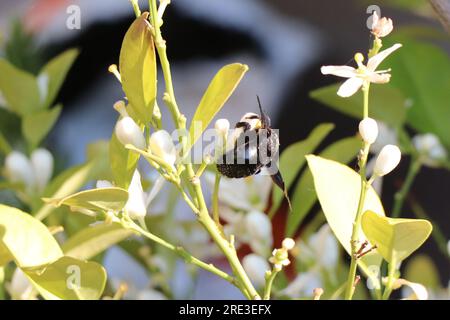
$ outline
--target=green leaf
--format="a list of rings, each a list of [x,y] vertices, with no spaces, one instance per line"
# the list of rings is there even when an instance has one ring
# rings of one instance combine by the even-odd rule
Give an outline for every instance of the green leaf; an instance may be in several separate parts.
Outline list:
[[[225,66],[219,70],[210,83],[197,108],[191,123],[189,132],[190,136],[190,146],[193,146],[198,139],[217,113],[218,113],[232,94],[240,82],[245,73],[248,71],[248,66],[240,63],[233,63]]]
[[[75,49],[69,49],[55,57],[46,64],[40,72],[39,76],[44,77],[48,77],[47,95],[43,104],[42,105],[42,109],[46,109],[51,106],[55,99],[69,71],[75,60],[79,54],[79,50]]]
[[[399,127],[404,123],[406,116],[406,100],[401,91],[392,86],[384,84],[385,85],[372,85],[370,89],[370,116],[376,119],[384,122],[393,127]],[[338,111],[355,118],[361,119],[363,115],[363,95],[361,90],[352,96],[344,99],[336,94],[341,83],[324,87],[310,92],[310,97]]]
[[[402,38],[403,48],[397,53],[389,57],[387,63],[392,69],[392,76],[391,81],[392,85],[400,89],[408,100],[410,104],[407,117],[408,123],[415,129],[423,133],[428,132],[436,134],[447,148],[450,148],[450,127],[447,120],[450,118],[450,109],[447,104],[450,100],[450,60],[448,54],[443,50],[432,44],[421,42],[406,38]]]
[[[366,210],[362,217],[362,227],[364,232],[371,243],[377,246],[377,250],[388,263],[399,263],[405,259],[421,246],[431,234],[432,228],[431,223],[426,220],[416,219],[394,218],[390,218],[378,215],[376,210]]]
[[[99,155],[91,159],[85,164],[73,167],[59,174],[46,188],[43,195],[48,198],[63,198],[72,194],[81,189],[88,182],[92,180],[97,180],[99,173],[102,173],[103,169],[107,164],[107,159],[100,154]],[[32,212],[37,219],[41,220],[45,218],[57,209],[52,204],[45,204]]]
[[[123,41],[120,54],[119,65],[123,89],[126,95],[133,113],[139,118],[135,120],[141,123],[147,123],[151,120],[156,99],[157,91],[156,78],[157,80],[156,61],[155,50],[149,22],[147,21],[148,13],[143,13],[140,17],[135,20],[128,30]]]
[[[80,259],[89,259],[95,256],[111,246],[127,238],[133,234],[133,232],[124,228],[120,223],[113,223],[109,224],[100,224],[88,227],[80,231],[68,240],[62,247],[65,255]]]
[[[34,269],[25,269],[23,270],[32,283],[43,297],[48,300],[54,300],[58,299],[69,300],[96,300],[100,298],[105,288],[107,275],[105,270],[99,263],[83,261],[70,257],[64,256],[44,268]]]
[[[48,230],[46,226],[39,221],[28,214],[17,209],[0,204],[0,267],[13,259],[20,268],[40,266],[53,262],[64,255],[57,242]]]
[[[0,92],[6,101],[8,109],[19,115],[24,116],[31,112],[38,110],[40,105],[40,99],[38,86],[34,76],[17,68],[4,59],[0,58]]]
[[[301,176],[295,188],[292,200],[292,205],[293,209],[291,214],[288,217],[288,221],[286,227],[286,236],[292,237],[307,214],[317,201],[317,196],[314,190],[314,185],[313,176],[308,168]],[[361,140],[355,137],[346,138],[336,142],[325,149],[320,155],[325,158],[327,158],[344,163],[348,163],[354,158],[361,146]]]
[[[351,239],[353,224],[355,220],[361,188],[361,184],[360,175],[349,167],[338,162],[312,155],[307,155],[307,161],[314,178],[314,184],[317,195],[323,211],[326,217],[327,221],[335,235],[348,254],[351,254]],[[384,210],[381,202],[377,194],[371,186],[367,191],[363,211],[371,210],[384,216]],[[358,264],[369,277],[371,272],[368,267],[372,265],[379,266],[381,262],[381,255],[375,250],[358,259]],[[360,231],[358,238],[362,244],[366,239],[364,233]]]
[[[134,172],[137,166],[140,156],[139,154],[128,149],[118,140],[118,139],[114,132],[110,141],[109,152],[109,157],[111,169],[113,174],[114,178],[115,185],[120,186],[118,187],[128,188],[132,178]]]
[[[418,254],[409,259],[404,272],[404,278],[409,281],[419,283],[424,285],[428,288],[432,288],[435,289],[440,287],[441,282],[439,277],[439,273],[435,265],[430,257],[422,254]]]
[[[298,173],[304,165],[306,160],[305,155],[313,152],[334,127],[334,124],[321,124],[314,129],[305,140],[300,141],[289,146],[281,155],[279,165],[279,169],[282,174],[287,189],[289,189],[296,177]],[[272,207],[269,216],[272,217],[275,213],[284,197],[284,193],[277,188],[274,188],[272,192]]]
[[[110,188],[101,188],[82,191],[66,197],[62,198],[45,199],[45,201],[58,207],[62,205],[65,205],[75,209],[80,208],[95,211],[120,211],[125,205],[128,199],[128,191],[121,188],[112,187]]]
[[[39,111],[35,113],[24,115],[22,123],[22,131],[24,136],[33,149],[38,146],[42,139],[45,138],[48,133],[56,122],[60,114],[62,107],[63,106],[59,105],[49,110]]]

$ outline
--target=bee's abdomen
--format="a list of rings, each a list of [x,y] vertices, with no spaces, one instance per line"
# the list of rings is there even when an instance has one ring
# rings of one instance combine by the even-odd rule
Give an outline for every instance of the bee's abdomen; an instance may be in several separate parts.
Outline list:
[[[261,169],[261,165],[259,164],[217,164],[217,170],[223,175],[229,178],[242,178],[250,176],[255,174]]]

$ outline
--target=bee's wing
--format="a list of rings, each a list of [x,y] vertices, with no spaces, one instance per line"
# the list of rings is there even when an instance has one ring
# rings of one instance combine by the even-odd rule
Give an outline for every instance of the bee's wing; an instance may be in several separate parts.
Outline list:
[[[285,184],[280,171],[277,167],[277,171],[275,174],[271,175],[272,180],[282,191],[283,189],[284,195],[285,197],[288,202],[288,204],[291,212],[292,210],[292,208],[289,196]],[[271,164],[274,165],[276,164]]]

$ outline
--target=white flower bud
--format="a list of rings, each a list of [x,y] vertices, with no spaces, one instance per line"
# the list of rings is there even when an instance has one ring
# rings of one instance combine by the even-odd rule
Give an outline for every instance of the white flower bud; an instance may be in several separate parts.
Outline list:
[[[160,130],[153,133],[150,138],[149,143],[149,147],[152,153],[157,156],[163,159],[167,164],[174,165],[176,161],[177,153],[172,139],[170,135],[166,130]]]
[[[218,119],[215,123],[215,129],[219,135],[223,137],[227,136],[230,126],[230,124],[228,120],[226,119]]]
[[[383,17],[380,19],[377,14],[375,10],[373,16],[372,30],[372,34],[379,38],[384,37],[391,33],[393,29],[393,23],[391,19],[389,18]]]
[[[128,200],[125,206],[125,210],[129,213],[130,218],[134,219],[138,219],[143,217],[147,214],[146,205],[145,195],[142,186],[141,181],[141,177],[138,171],[135,169],[128,191],[129,195]]]
[[[34,151],[31,155],[31,162],[35,175],[37,192],[42,193],[50,180],[52,176],[53,170],[53,166],[54,162],[52,154],[48,150],[41,148]]]
[[[447,152],[440,142],[439,138],[436,135],[429,133],[425,134],[417,135],[412,140],[413,144],[419,153],[421,153],[423,163],[431,167],[435,167],[439,165],[439,161],[445,160],[447,157]]]
[[[35,185],[35,178],[33,168],[30,160],[22,153],[17,151],[13,151],[6,157],[5,162],[5,168],[6,174],[9,180],[14,183],[23,183],[28,191],[33,190]]]
[[[131,117],[125,116],[116,123],[115,132],[118,139],[123,145],[131,144],[132,145],[139,149],[145,149],[146,144],[144,136],[142,131],[136,123]]]
[[[248,275],[254,285],[258,288],[262,288],[265,284],[265,275],[266,271],[270,270],[270,266],[266,259],[256,254],[247,254],[243,259],[243,265],[244,269]]]
[[[393,145],[385,145],[380,152],[376,160],[374,170],[374,174],[380,177],[385,175],[389,173],[396,168],[400,161],[401,157],[401,151],[397,146]]]
[[[252,211],[245,215],[245,223],[248,235],[252,238],[261,239],[263,240],[272,238],[272,226],[269,217],[265,214],[259,211]]]
[[[374,119],[370,118],[364,118],[359,124],[359,132],[362,138],[365,143],[372,144],[376,141],[378,134],[378,127],[377,123]]]
[[[292,250],[295,246],[295,241],[291,238],[285,238],[282,242],[282,247],[287,250]]]
[[[113,185],[110,181],[104,180],[98,180],[96,183],[96,187],[97,189],[104,188],[109,188],[113,187]]]

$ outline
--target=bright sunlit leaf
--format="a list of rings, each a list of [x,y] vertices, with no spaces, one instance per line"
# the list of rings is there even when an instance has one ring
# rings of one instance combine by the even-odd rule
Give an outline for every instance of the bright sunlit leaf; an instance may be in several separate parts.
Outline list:
[[[124,228],[120,223],[112,223],[110,224],[100,224],[92,226],[89,226],[83,229],[70,238],[62,247],[65,255],[80,259],[89,259],[95,256],[111,246],[127,238],[133,234],[133,232]]]
[[[0,205],[0,267],[13,259],[19,267],[33,267],[48,264],[62,257],[63,253],[54,237],[50,233],[46,226],[36,219],[21,210],[3,205]]]
[[[60,114],[62,108],[61,104],[49,110],[45,110],[34,113],[24,116],[22,123],[22,131],[24,136],[32,147],[33,148],[39,145],[42,139],[44,139],[48,133],[52,128],[57,120]]]
[[[96,300],[100,298],[105,288],[107,275],[105,269],[98,263],[79,260],[71,257],[64,256],[43,268],[33,269],[25,269],[23,270],[33,284],[42,296],[48,300]]]
[[[72,195],[59,199],[45,199],[45,201],[54,205],[57,207],[64,205],[74,208],[81,208],[96,211],[120,211],[125,205],[128,199],[128,191],[121,188],[112,187],[110,188],[101,188],[82,191]]]
[[[421,246],[431,234],[432,226],[427,220],[417,219],[391,218],[380,216],[372,210],[364,211],[362,219],[362,227],[364,232],[371,243],[377,246],[377,250],[387,262],[399,263],[405,259]]]
[[[240,63],[233,63],[225,66],[219,70],[210,83],[197,108],[189,129],[191,147],[192,147],[215,116],[225,104],[236,88],[244,75],[248,70],[248,66]],[[197,123],[198,128],[195,127]]]
[[[151,120],[157,93],[156,80],[156,57],[154,44],[148,20],[148,13],[144,13],[134,21],[128,30],[124,38],[120,54],[119,66],[122,82],[122,86],[130,104],[129,106],[137,117],[136,121],[140,123],[147,123]]]

